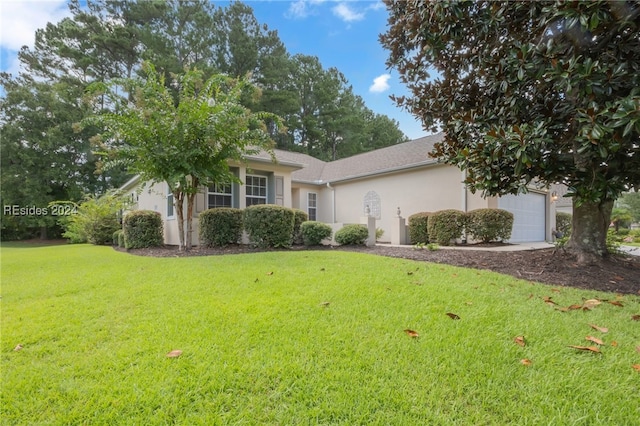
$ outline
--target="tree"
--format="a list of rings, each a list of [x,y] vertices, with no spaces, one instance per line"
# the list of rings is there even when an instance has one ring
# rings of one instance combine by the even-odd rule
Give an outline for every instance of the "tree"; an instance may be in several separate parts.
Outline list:
[[[640,3],[594,1],[588,2],[427,2],[419,1],[397,2],[386,0],[389,13],[389,30],[379,38],[390,54],[387,64],[396,68],[410,91],[410,96],[394,98],[398,104],[410,111],[429,129],[444,128],[444,140],[435,147],[433,155],[446,163],[458,166],[467,172],[466,183],[472,191],[481,190],[488,195],[526,192],[528,185],[567,184],[574,201],[573,231],[567,247],[576,253],[580,261],[598,260],[607,255],[606,234],[614,201],[622,192],[640,186],[640,40],[638,28]],[[433,79],[429,76],[432,68],[439,74]]]
[[[145,67],[146,77],[145,81],[131,80],[114,80],[109,84],[94,84],[89,91],[96,96],[106,95],[114,108],[84,120],[84,125],[96,125],[104,130],[96,141],[104,154],[110,157],[111,162],[126,162],[129,172],[140,174],[142,180],[154,183],[165,182],[172,190],[179,228],[180,249],[190,250],[192,245],[192,222],[195,197],[203,186],[218,183],[223,184],[238,180],[228,167],[228,160],[244,161],[247,155],[257,152],[261,148],[269,150],[271,142],[264,121],[280,122],[277,116],[266,113],[253,113],[240,104],[240,97],[252,88],[246,80],[233,80],[223,75],[217,74],[203,82],[201,71],[188,70],[183,74],[174,76],[172,85],[177,91],[177,97],[173,97],[173,91],[165,85],[164,76],[147,63]],[[124,88],[130,88],[132,102],[118,94]],[[186,199],[186,238],[185,233],[184,203]]]
[[[626,208],[630,213],[634,222],[640,222],[640,192],[630,192],[624,194],[619,198],[619,202],[620,206]]]

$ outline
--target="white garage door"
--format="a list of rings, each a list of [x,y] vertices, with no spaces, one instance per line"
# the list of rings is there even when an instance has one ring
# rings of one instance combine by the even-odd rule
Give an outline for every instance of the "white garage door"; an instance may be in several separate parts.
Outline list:
[[[514,223],[511,238],[509,242],[515,243],[522,242],[544,241],[546,233],[545,212],[546,196],[543,194],[530,193],[518,195],[507,195],[499,198],[498,203],[498,207],[514,214]]]

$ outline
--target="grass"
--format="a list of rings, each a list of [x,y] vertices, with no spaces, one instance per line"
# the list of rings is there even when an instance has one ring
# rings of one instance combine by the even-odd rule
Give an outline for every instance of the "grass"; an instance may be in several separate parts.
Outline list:
[[[5,244],[2,248],[1,424],[317,424],[444,425],[635,424],[640,416],[640,374],[631,367],[640,363],[640,326],[630,316],[640,314],[640,298],[539,285],[488,272],[345,252],[278,252],[217,257],[169,258],[141,258],[107,248],[82,245],[27,248]],[[590,311],[561,312],[543,302],[548,295],[562,307],[594,298],[621,301],[623,308],[605,302]],[[584,340],[588,334],[605,340],[600,354],[573,350],[567,345],[596,345]],[[178,359],[165,357],[174,348],[184,351]],[[609,328],[608,334],[591,329],[589,323]],[[525,347],[514,344],[514,337],[524,335]],[[421,337],[409,338],[404,329],[414,329]],[[461,320],[452,320],[445,313],[459,314]],[[531,366],[521,365],[521,359],[530,359]]]

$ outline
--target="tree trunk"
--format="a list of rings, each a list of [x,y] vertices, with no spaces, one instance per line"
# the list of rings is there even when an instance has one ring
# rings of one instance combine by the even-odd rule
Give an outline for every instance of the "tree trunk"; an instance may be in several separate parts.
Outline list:
[[[596,263],[608,255],[606,240],[608,230],[613,206],[613,201],[609,200],[599,203],[585,202],[578,206],[574,198],[572,225],[572,233],[566,248],[577,255],[579,263]]]
[[[173,193],[174,197],[174,207],[176,211],[178,228],[179,238],[179,250],[181,251],[185,250],[185,244],[184,221],[184,212],[183,208],[184,202],[184,193],[181,191],[176,191]]]
[[[193,211],[196,194],[189,193],[187,197],[187,217],[186,221],[187,225],[186,250],[188,251],[192,248],[192,244],[193,226],[192,228],[193,220]]]

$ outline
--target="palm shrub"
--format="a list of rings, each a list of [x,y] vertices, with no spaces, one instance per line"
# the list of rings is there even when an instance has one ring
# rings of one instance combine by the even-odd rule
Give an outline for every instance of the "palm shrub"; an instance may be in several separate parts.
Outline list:
[[[429,212],[420,212],[409,216],[409,230],[410,240],[412,244],[425,244],[429,243],[428,222],[428,217],[433,213]]]
[[[320,245],[322,240],[330,238],[332,234],[332,228],[327,224],[321,222],[313,221],[306,221],[301,224],[300,229],[303,242],[306,246]]]
[[[248,234],[250,243],[255,246],[263,248],[274,247],[289,248],[293,242],[294,219],[295,215],[293,209],[276,205],[254,205],[244,209],[244,227]]]
[[[505,210],[499,209],[483,208],[485,209],[477,209],[466,213],[465,224],[465,228],[467,233],[472,239],[486,243],[493,241],[499,241],[508,240],[511,236],[514,218],[513,214]]]
[[[346,225],[336,232],[335,237],[336,242],[341,245],[364,245],[368,237],[368,230],[365,225],[357,224],[350,224]]]
[[[568,237],[570,235],[572,227],[572,216],[570,213],[560,212],[556,212],[556,231],[561,232],[564,237]]]
[[[61,218],[60,223],[65,230],[63,237],[70,240],[71,243],[83,243],[87,242],[97,245],[109,245],[113,240],[113,235],[115,231],[121,228],[118,217],[119,211],[126,207],[126,200],[114,191],[112,191],[102,196],[97,198],[86,196],[83,202],[78,205],[73,202],[75,213]]]
[[[446,246],[451,244],[451,241],[461,237],[465,226],[465,213],[458,210],[451,209],[435,212],[428,217],[428,233],[430,241]]]
[[[303,237],[301,233],[301,224],[308,221],[308,214],[301,210],[297,209],[293,209],[294,213],[294,219],[293,242],[295,244],[303,244]]]
[[[224,246],[237,243],[241,237],[243,226],[243,214],[242,210],[234,208],[214,208],[203,211],[199,215],[199,239],[200,245],[207,247]]]
[[[163,245],[163,232],[161,214],[158,212],[147,210],[135,210],[125,214],[123,224],[125,248],[129,249],[155,247]]]

